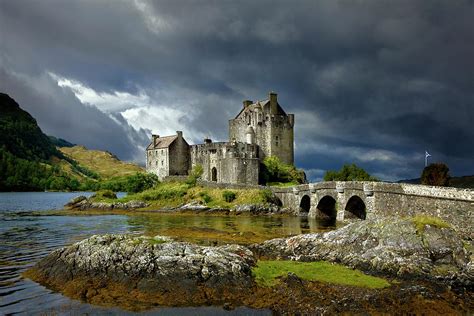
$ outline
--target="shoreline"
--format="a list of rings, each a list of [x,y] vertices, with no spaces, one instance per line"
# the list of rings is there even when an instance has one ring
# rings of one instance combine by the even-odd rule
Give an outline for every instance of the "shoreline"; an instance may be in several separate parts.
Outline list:
[[[417,313],[423,312],[468,313],[474,310],[474,302],[472,268],[464,246],[450,228],[432,228],[426,225],[425,238],[418,235],[414,226],[406,220],[390,226],[392,221],[386,220],[382,222],[358,222],[330,232],[274,239],[247,247],[233,245],[214,247],[206,247],[188,243],[167,241],[149,242],[135,241],[137,237],[120,236],[116,237],[95,236],[60,250],[46,261],[41,261],[24,275],[67,295],[93,304],[118,306],[132,310],[151,307],[155,304],[167,306],[187,306],[214,305],[232,307],[270,308],[274,312],[288,313],[343,312],[390,312],[394,306],[406,312]],[[265,287],[255,284],[249,270],[257,261],[271,258],[314,262],[320,260],[340,262],[351,268],[358,268],[370,275],[375,275],[390,280],[390,287],[382,289],[367,289],[308,280],[293,273],[283,274],[275,286]],[[381,238],[379,242],[382,247],[375,256],[382,259],[381,264],[369,265],[373,260],[366,257],[374,246],[356,247],[374,238]],[[414,234],[403,243],[410,241],[413,252],[402,246],[393,248],[390,244],[407,235],[407,228]],[[133,270],[125,273],[126,279],[101,269],[104,265]],[[107,259],[93,268],[95,258],[110,258],[109,251],[112,257],[119,255],[117,262]],[[380,233],[375,232],[372,237],[364,235],[365,228],[378,226]],[[197,257],[209,251],[220,251],[221,260],[213,261],[216,255]],[[176,249],[187,249],[191,251],[168,261]],[[226,260],[238,260],[230,268],[224,268]],[[169,291],[166,284],[180,285],[175,290]],[[183,271],[193,271],[195,263],[197,272],[180,276]],[[449,245],[450,254],[445,253],[441,245]],[[112,241],[94,242],[94,238],[105,238]],[[225,280],[233,280],[239,287],[228,285]],[[436,244],[424,244],[423,240],[437,240]],[[341,259],[337,256],[358,259],[353,262]],[[58,271],[68,271],[69,281]],[[156,263],[146,263],[147,258],[156,258]],[[390,227],[388,236],[380,225]],[[393,258],[385,256],[394,251],[398,254]],[[82,260],[90,262],[80,269]],[[432,255],[438,258],[430,264]],[[421,246],[429,249],[416,251]],[[307,254],[319,254],[313,258]],[[125,253],[134,253],[131,258]],[[166,262],[175,262],[170,267]],[[368,301],[362,304],[358,299]],[[145,255],[154,252],[154,256]],[[394,234],[394,227],[399,227]],[[82,254],[78,258],[76,252]],[[285,247],[290,247],[288,253]],[[464,276],[464,281],[458,278]],[[334,248],[338,244],[342,246]]]

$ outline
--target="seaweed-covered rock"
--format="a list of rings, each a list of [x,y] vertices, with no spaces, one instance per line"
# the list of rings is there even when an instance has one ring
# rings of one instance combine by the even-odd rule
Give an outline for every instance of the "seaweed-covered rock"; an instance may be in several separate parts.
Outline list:
[[[469,261],[469,254],[462,241],[452,228],[443,228],[427,225],[420,231],[411,219],[389,218],[379,219],[362,221],[350,224],[340,229],[325,233],[300,235],[289,238],[274,239],[251,247],[254,252],[266,258],[278,258],[305,261],[325,260],[340,263],[364,270],[400,276],[409,276],[435,278],[449,283],[472,286],[474,279],[472,265]]]
[[[253,284],[251,268],[255,263],[254,255],[247,248],[236,245],[217,247],[205,247],[183,242],[174,242],[165,237],[157,236],[153,238],[139,237],[127,235],[96,235],[67,247],[55,251],[37,263],[26,275],[39,282],[59,290],[73,297],[90,299],[99,294],[102,288],[115,291],[117,296],[123,296],[132,291],[138,291],[143,295],[150,295],[163,304],[215,303],[216,298],[225,298],[224,293],[237,293]]]

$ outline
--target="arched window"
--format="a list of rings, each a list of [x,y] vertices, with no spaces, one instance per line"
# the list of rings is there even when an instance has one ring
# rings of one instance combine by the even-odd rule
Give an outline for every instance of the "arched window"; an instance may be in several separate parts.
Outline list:
[[[217,171],[216,167],[213,167],[211,171],[211,181],[217,182]]]
[[[279,146],[279,136],[276,136],[275,138],[275,142],[276,146]]]

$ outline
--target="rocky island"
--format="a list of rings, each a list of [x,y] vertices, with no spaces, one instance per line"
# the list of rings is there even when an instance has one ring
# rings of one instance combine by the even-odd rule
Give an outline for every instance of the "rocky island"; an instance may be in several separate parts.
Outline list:
[[[451,227],[437,222],[425,223],[418,219],[401,219],[387,218],[352,223],[336,231],[271,240],[248,247],[233,245],[206,247],[171,240],[165,237],[147,237],[127,235],[111,235],[95,236],[72,245],[55,251],[39,262],[24,274],[29,278],[72,297],[96,304],[115,305],[134,310],[146,309],[155,306],[179,306],[220,305],[229,308],[242,305],[258,308],[267,308],[276,312],[293,314],[297,312],[305,314],[342,312],[390,312],[395,305],[400,312],[453,313],[466,313],[474,309],[473,284],[474,279],[472,258],[466,246]],[[299,265],[298,260],[320,265],[322,261],[338,263],[354,268],[386,279],[386,285],[371,286],[370,282],[364,285],[365,274],[345,278],[360,278],[360,287],[346,283],[319,281],[318,276],[305,274],[300,267],[292,270],[292,265]],[[270,276],[257,267],[265,266],[269,259],[281,259],[289,269],[269,273],[280,277],[272,283],[261,282]],[[339,265],[330,264],[326,274],[336,273],[331,268]],[[346,270],[337,270],[340,275]]]

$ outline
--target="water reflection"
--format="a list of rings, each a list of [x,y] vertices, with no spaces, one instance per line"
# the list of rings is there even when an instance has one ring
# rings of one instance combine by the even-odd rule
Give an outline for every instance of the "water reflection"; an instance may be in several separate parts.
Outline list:
[[[180,214],[142,214],[129,216],[127,221],[132,231],[141,232],[149,236],[164,235],[172,237],[178,240],[213,245],[233,242],[245,245],[279,237],[290,236],[305,233],[312,233],[326,231],[334,229],[337,224],[333,221],[324,221],[303,217],[276,217],[236,216],[215,216]]]
[[[21,273],[52,251],[95,234],[116,233],[131,233],[151,235],[169,235],[179,240],[195,242],[206,245],[230,243],[248,244],[273,238],[332,229],[334,225],[307,218],[289,217],[208,216],[200,215],[147,214],[133,215],[41,216],[31,211],[57,209],[79,193],[0,193],[0,315],[13,314],[55,314],[59,315],[82,314],[107,315],[113,314],[126,315],[135,314],[115,308],[98,307],[72,300],[21,277]],[[150,311],[144,314],[158,314],[173,315],[178,314],[193,315],[197,314],[216,315],[225,311],[218,307],[201,307],[197,308],[164,308]],[[248,315],[269,314],[268,310],[256,310],[245,308],[239,308],[227,314],[244,314]]]

